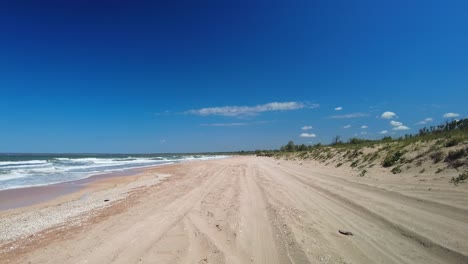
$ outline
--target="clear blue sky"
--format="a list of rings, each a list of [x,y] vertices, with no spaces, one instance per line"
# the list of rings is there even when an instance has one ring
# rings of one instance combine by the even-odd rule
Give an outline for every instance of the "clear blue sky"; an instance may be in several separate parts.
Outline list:
[[[329,143],[333,136],[377,138],[387,135],[396,136],[417,132],[424,122],[428,125],[437,124],[447,119],[468,117],[468,1],[253,1],[75,1],[3,1],[0,5],[0,152],[175,152],[220,151],[276,148],[290,140],[300,143]]]

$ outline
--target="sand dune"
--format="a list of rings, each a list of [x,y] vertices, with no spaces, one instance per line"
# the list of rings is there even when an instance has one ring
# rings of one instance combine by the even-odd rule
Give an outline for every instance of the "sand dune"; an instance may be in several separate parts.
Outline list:
[[[334,170],[312,162],[295,162],[256,157],[235,157],[222,160],[192,162],[150,169],[142,176],[131,181],[140,181],[153,175],[169,174],[172,175],[151,186],[134,188],[129,196],[99,210],[78,225],[44,230],[31,237],[4,242],[0,262],[5,263],[234,263],[468,263],[468,188],[464,186],[453,187],[446,180],[421,182],[416,179],[406,179],[400,184],[390,175],[371,175],[374,177],[359,177],[348,175],[342,170]],[[3,218],[28,212],[22,209],[1,214]],[[352,235],[339,234],[338,230],[349,231]],[[99,192],[113,184],[100,186]],[[78,199],[76,194],[65,199]],[[90,196],[99,191],[87,191]],[[9,232],[8,227],[3,227],[2,232]],[[38,206],[28,210],[40,210]],[[119,186],[130,183],[123,181]]]

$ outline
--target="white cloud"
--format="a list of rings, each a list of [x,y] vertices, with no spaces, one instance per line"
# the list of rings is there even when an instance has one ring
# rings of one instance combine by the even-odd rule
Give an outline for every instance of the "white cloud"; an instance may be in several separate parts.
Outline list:
[[[382,112],[381,118],[386,119],[391,119],[395,117],[397,115],[393,112],[387,111],[383,113]]]
[[[402,126],[403,124],[403,123],[396,121],[392,120],[391,122],[390,120],[390,124],[395,127]]]
[[[346,129],[351,127],[351,125],[344,125],[346,126],[342,127]]]
[[[300,129],[305,130],[310,130],[314,127],[310,126],[304,126]]]
[[[405,130],[409,130],[410,128],[406,126],[402,125],[398,126],[397,126],[393,128],[393,130],[400,131]]]
[[[335,108],[334,109],[334,110],[339,111],[340,111],[344,108],[342,107],[337,107]]]
[[[315,138],[316,136],[315,134],[309,133],[304,133],[300,134],[300,137],[307,138]]]
[[[362,128],[360,129],[367,129],[369,127],[365,125],[364,125],[360,127]]]
[[[302,103],[298,102],[273,102],[265,104],[254,106],[228,106],[205,108],[187,111],[186,113],[191,114],[205,116],[213,115],[228,116],[250,116],[255,115],[262,112],[281,111],[287,111],[300,109],[308,107],[309,108],[313,108],[320,107],[316,104],[306,105]]]
[[[383,130],[378,133],[380,134],[386,134],[389,132],[387,130]]]
[[[429,123],[433,121],[433,118],[425,118],[424,120],[417,123],[415,124],[418,125],[423,125]]]
[[[166,141],[167,140],[163,139],[161,140],[160,141],[161,145],[162,144],[166,143]]]
[[[442,116],[445,118],[453,118],[461,116],[457,113],[446,113]]]
[[[337,119],[343,119],[354,118],[365,117],[369,115],[365,113],[361,113],[357,112],[359,113],[354,113],[342,115],[337,115],[331,116],[328,118]]]
[[[359,134],[365,135],[368,133],[364,131]]]

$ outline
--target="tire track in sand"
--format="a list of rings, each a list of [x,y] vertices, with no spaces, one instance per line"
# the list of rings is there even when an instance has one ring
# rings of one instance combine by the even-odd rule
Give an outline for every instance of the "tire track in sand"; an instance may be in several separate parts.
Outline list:
[[[289,190],[301,188],[293,187],[290,182],[284,179],[292,179],[302,186],[302,192],[305,197],[309,193],[317,199],[321,201],[320,206],[322,211],[328,211],[330,215],[334,215],[338,222],[351,224],[344,217],[351,219],[355,218],[359,219],[360,224],[354,226],[363,233],[366,233],[362,223],[367,223],[368,226],[377,225],[383,230],[391,231],[392,235],[386,234],[387,240],[402,240],[401,236],[407,239],[403,242],[413,241],[429,253],[443,261],[450,261],[454,263],[463,263],[468,262],[468,258],[464,254],[448,248],[431,240],[424,236],[406,227],[396,223],[385,217],[355,202],[347,197],[341,195],[328,189],[323,188],[320,184],[324,184],[320,181],[314,181],[312,176],[308,178],[293,171],[287,171],[284,167],[277,171],[272,171],[271,166],[264,166],[265,170],[270,171],[269,175],[276,175],[277,180],[282,180],[283,184],[289,184]],[[381,253],[395,259],[399,262],[413,262],[396,255],[389,255],[385,246],[380,249]],[[376,243],[384,245],[390,243],[373,239],[370,232],[368,239],[372,240]],[[408,252],[408,256],[414,255],[414,253]],[[304,192],[304,188],[310,190]],[[298,196],[296,200],[301,200]],[[404,252],[404,248],[400,248]]]

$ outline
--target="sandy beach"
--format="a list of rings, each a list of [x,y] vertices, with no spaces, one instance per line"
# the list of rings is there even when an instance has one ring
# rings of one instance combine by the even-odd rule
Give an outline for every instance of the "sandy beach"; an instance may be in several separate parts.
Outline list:
[[[41,203],[0,212],[0,263],[468,263],[468,186],[464,185],[456,186],[449,184],[447,178],[431,175],[415,177],[372,172],[366,177],[357,177],[344,168],[336,168],[311,161],[290,161],[250,156],[213,160],[188,162],[146,169],[136,175],[100,179],[90,182],[81,190]]]

